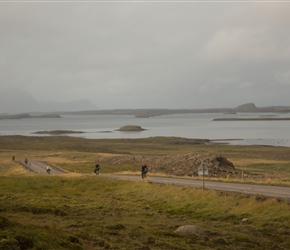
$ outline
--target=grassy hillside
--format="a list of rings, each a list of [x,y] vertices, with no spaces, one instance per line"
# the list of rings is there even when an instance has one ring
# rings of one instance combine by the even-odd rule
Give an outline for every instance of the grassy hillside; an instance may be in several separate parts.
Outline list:
[[[96,176],[72,176],[68,177],[46,176],[39,176],[9,177],[0,177],[1,184],[0,239],[0,249],[169,249],[290,249],[290,243],[290,206],[289,202],[261,197],[254,197],[193,189],[184,187],[150,185],[144,182],[131,182],[119,180],[104,179]],[[174,230],[183,225],[195,225],[200,227],[205,231],[205,235],[183,237],[174,234]]]
[[[289,185],[290,152],[289,148],[277,147],[219,145],[178,138],[156,138],[129,140],[88,140],[79,138],[61,137],[0,137],[0,250],[15,249],[129,249],[149,250],[167,249],[290,249],[290,203],[287,201],[259,196],[252,196],[168,185],[153,185],[141,180],[136,182],[103,178],[92,174],[95,159],[116,155],[128,155],[142,154],[147,157],[159,155],[170,155],[194,152],[205,152],[222,155],[232,161],[237,168],[263,173],[266,177],[257,181],[265,183]],[[11,160],[13,154],[18,161],[26,156],[30,159],[43,160],[73,172],[64,176],[44,176],[28,173],[19,165]],[[139,171],[139,167],[128,163],[103,165],[100,173],[107,173],[127,171]],[[197,236],[178,236],[173,232],[182,225],[195,225],[203,229],[205,234]]]

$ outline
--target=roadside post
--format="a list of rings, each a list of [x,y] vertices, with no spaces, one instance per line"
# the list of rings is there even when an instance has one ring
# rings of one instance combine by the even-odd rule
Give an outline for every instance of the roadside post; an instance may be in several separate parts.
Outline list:
[[[205,185],[204,176],[208,176],[208,170],[207,166],[205,166],[203,162],[202,162],[199,167],[198,170],[198,176],[202,176],[203,178],[203,191],[205,187]]]

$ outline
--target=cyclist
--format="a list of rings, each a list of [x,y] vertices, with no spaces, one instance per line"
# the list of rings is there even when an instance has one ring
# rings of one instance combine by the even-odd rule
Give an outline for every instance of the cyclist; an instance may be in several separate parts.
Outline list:
[[[100,165],[97,163],[96,163],[94,171],[95,174],[98,175],[100,170]]]
[[[142,179],[146,178],[146,174],[148,173],[148,168],[146,164],[142,164],[141,171],[141,173]]]
[[[51,170],[51,166],[48,165],[47,168],[47,173],[50,174]]]

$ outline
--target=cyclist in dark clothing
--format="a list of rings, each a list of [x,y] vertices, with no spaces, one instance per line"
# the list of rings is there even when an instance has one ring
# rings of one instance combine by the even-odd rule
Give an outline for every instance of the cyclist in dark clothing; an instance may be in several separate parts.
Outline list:
[[[142,179],[146,178],[146,174],[148,173],[148,168],[146,164],[143,164],[141,168],[141,173]]]
[[[95,166],[94,172],[95,174],[99,174],[100,169],[100,165],[97,163]]]

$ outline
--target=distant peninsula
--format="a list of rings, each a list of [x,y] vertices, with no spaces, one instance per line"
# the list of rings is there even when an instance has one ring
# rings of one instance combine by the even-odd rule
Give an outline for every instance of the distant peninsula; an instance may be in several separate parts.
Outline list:
[[[290,113],[290,106],[278,106],[258,107],[253,103],[247,103],[238,106],[234,108],[217,108],[195,109],[157,109],[159,108],[153,109],[123,109],[101,110],[93,110],[70,112],[59,112],[60,115],[64,114],[75,115],[132,115],[138,118],[148,118],[157,116],[177,114],[182,114],[205,113],[224,113],[228,114],[245,113],[261,113],[265,112],[265,113],[269,112],[276,113]]]
[[[58,114],[48,114],[36,115],[32,115],[25,113],[23,114],[7,115],[0,115],[0,119],[19,119],[36,118],[60,118],[62,117]]]
[[[249,113],[290,113],[290,106],[278,106],[258,107],[253,103],[248,103],[240,105],[234,108],[216,108],[194,109],[160,109],[156,108],[146,109],[123,109],[101,110],[93,110],[75,111],[41,112],[37,112],[18,114],[14,115],[8,114],[0,114],[0,119],[13,119],[36,118],[63,118],[60,116],[67,115],[131,115],[137,118],[149,118],[157,116],[179,114],[185,114],[208,113],[221,113],[226,114]]]

